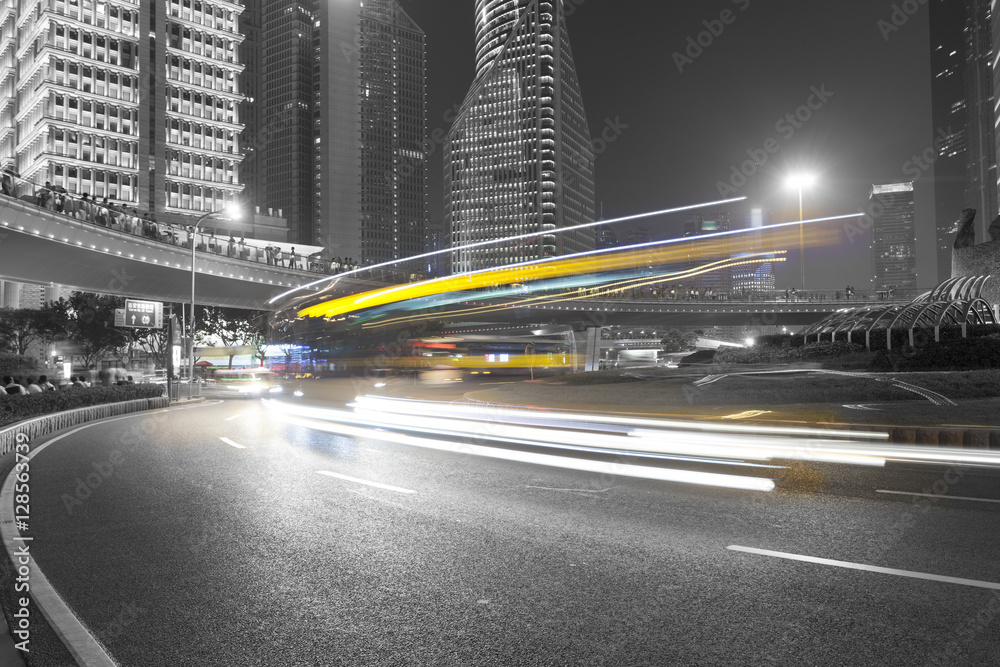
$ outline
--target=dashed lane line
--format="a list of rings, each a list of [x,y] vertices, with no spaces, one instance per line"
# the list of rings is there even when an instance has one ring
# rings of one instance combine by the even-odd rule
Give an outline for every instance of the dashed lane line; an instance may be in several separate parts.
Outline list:
[[[413,494],[417,493],[415,490],[407,489],[377,482],[353,477],[325,470],[318,470],[317,473],[323,475],[355,483],[405,494]]]
[[[246,446],[235,442],[227,437],[219,437],[220,440],[229,445],[235,448],[240,449],[246,449]]]
[[[903,491],[887,490],[876,490],[876,493],[892,494],[899,495],[905,495],[934,498],[945,500],[960,500],[993,503],[1000,503],[1000,499],[977,498],[973,497],[953,496],[930,493],[907,492]]]
[[[736,545],[731,545],[726,548],[729,550],[784,559],[865,571],[953,584],[998,590],[1000,590],[1000,583],[946,576],[920,572],[896,569],[851,562],[753,548]]]

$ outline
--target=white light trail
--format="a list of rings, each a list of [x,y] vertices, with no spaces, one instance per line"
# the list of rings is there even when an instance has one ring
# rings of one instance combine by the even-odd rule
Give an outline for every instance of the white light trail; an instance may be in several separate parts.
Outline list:
[[[533,237],[558,234],[570,231],[601,225],[612,224],[701,208],[732,203],[747,199],[743,197],[727,199],[659,210],[611,219],[592,222],[555,230],[547,230],[457,246],[390,261],[340,273],[334,276],[325,277],[289,290],[270,299],[268,304],[288,295],[323,283],[366,271],[396,265],[404,261],[416,260],[475,247],[503,243]]]

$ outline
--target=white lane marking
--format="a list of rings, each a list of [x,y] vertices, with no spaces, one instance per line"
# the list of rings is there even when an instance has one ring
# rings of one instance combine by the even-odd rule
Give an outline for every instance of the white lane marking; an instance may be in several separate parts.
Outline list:
[[[1000,590],[1000,583],[961,578],[904,570],[869,565],[856,563],[787,553],[733,545],[726,547],[730,550],[785,559],[859,570],[934,581],[984,588]]]
[[[360,484],[407,494],[415,494],[417,491],[389,485],[373,481],[360,479],[329,471],[322,470],[318,470],[317,473],[323,475],[332,477]]]
[[[992,499],[957,496],[952,496],[930,493],[923,493],[888,490],[876,490],[876,493],[907,495],[941,499],[962,500],[981,502],[1000,503],[1000,499]]]
[[[610,490],[612,487],[596,490],[598,489],[585,489],[563,488],[559,488],[529,485],[525,487],[529,489],[544,490],[559,492],[582,493],[604,493]]]
[[[235,448],[240,449],[245,449],[245,446],[235,442],[227,437],[220,437],[219,439],[225,443]]]
[[[247,413],[239,413],[237,414],[232,416],[225,419],[223,420],[226,421],[231,421],[241,417],[245,415]]]

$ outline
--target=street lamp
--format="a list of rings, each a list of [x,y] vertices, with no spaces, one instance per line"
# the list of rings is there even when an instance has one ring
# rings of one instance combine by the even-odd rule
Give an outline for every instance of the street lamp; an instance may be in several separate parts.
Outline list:
[[[196,266],[196,233],[200,224],[212,216],[224,216],[232,220],[237,220],[241,218],[241,210],[234,204],[228,204],[224,210],[207,212],[199,218],[190,228],[191,254],[191,302],[189,348],[189,393],[194,379],[194,368],[195,364],[194,353],[195,323],[195,288]]]
[[[814,174],[802,173],[790,175],[787,180],[788,187],[797,188],[798,192],[799,210],[799,219],[801,223],[804,220],[803,213],[803,189],[812,186],[816,180]],[[801,286],[804,291],[806,285],[805,280],[804,234],[803,229],[804,225],[800,225],[799,229],[800,235],[800,257],[801,279]]]

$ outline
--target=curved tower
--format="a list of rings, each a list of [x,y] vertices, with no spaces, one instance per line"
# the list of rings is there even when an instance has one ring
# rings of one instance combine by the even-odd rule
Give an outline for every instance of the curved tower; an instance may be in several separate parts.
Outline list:
[[[594,221],[594,157],[581,94],[565,24],[563,0],[476,0],[476,77],[444,145],[445,185],[445,227],[450,236],[452,272],[463,272],[593,249],[594,237],[591,229],[560,233],[559,229]],[[465,249],[468,244],[536,232],[553,232],[510,244],[497,244]]]

